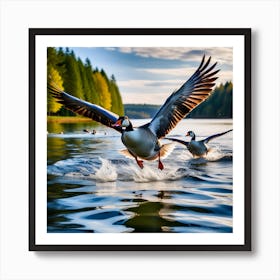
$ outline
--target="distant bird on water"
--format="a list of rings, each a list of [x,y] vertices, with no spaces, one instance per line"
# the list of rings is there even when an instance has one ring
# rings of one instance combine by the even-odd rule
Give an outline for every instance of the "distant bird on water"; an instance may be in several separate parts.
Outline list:
[[[87,129],[83,129],[83,132],[89,133],[91,132]],[[96,130],[92,129],[94,130],[90,133],[92,134],[96,134]]]
[[[196,158],[206,156],[210,149],[206,144],[211,140],[217,137],[219,137],[233,130],[231,128],[230,130],[220,133],[212,135],[204,139],[198,141],[197,142],[195,133],[192,131],[188,131],[186,135],[191,137],[190,143],[176,138],[167,137],[164,139],[172,140],[170,141],[175,141],[184,145],[185,145],[192,155]]]
[[[171,94],[155,115],[151,121],[135,129],[127,116],[121,116],[109,111],[102,107],[77,98],[67,93],[60,89],[52,82],[48,83],[49,92],[56,98],[58,102],[62,104],[68,109],[83,116],[88,117],[121,133],[121,140],[127,149],[123,153],[128,156],[133,157],[136,161],[139,167],[143,169],[143,160],[158,160],[158,168],[162,170],[164,167],[161,159],[169,154],[173,150],[173,145],[169,144],[162,145],[159,140],[167,135],[178,123],[196,107],[210,96],[212,89],[215,85],[215,81],[218,77],[215,76],[220,70],[214,70],[217,62],[210,66],[211,57],[205,62],[205,56],[203,56],[201,63],[191,77],[176,91]]]

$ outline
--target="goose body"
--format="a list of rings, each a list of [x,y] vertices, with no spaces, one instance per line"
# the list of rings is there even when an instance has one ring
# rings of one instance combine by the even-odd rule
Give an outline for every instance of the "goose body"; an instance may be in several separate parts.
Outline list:
[[[211,57],[206,61],[204,55],[201,62],[197,70],[193,74],[178,90],[172,93],[158,111],[150,122],[135,129],[127,116],[119,116],[114,113],[109,111],[102,107],[77,98],[56,87],[52,82],[48,82],[48,87],[49,93],[53,95],[59,103],[63,104],[68,109],[83,116],[90,118],[116,130],[121,133],[121,139],[127,150],[123,151],[124,154],[134,158],[140,168],[144,168],[142,159],[147,160],[153,160],[158,159],[158,169],[164,169],[161,159],[169,154],[174,145],[168,144],[162,145],[159,140],[169,133],[177,124],[181,120],[202,102],[209,97],[215,84],[214,81],[218,78],[214,76],[220,71],[214,69],[217,63],[209,66]]]
[[[129,147],[129,151],[135,156],[139,156],[141,158],[148,160],[152,158],[157,154],[160,149],[160,146],[158,142],[157,144],[157,140],[156,136],[148,129],[140,128],[139,129],[123,133],[121,138],[123,143],[126,147]],[[143,139],[147,140],[148,141],[143,141]]]
[[[186,146],[187,148],[190,152],[195,158],[202,157],[206,156],[210,149],[206,144],[211,140],[217,137],[219,137],[233,130],[231,129],[224,132],[212,135],[204,139],[198,141],[196,140],[196,136],[193,131],[188,131],[186,135],[186,136],[190,136],[191,138],[190,142],[187,142],[180,139],[167,137],[165,138],[172,141],[178,142]]]
[[[136,161],[139,167],[143,168],[143,161],[138,159],[138,158],[146,160],[152,160],[159,159],[158,168],[163,170],[163,165],[159,158],[163,158],[169,154],[173,150],[173,145],[167,144],[161,145],[157,137],[147,125],[141,126],[137,129],[134,129],[129,119],[125,116],[120,118],[113,126],[126,126],[126,129],[122,131],[121,139],[123,143],[127,148],[127,150],[121,152],[126,156],[135,158]]]
[[[202,141],[197,141],[192,140],[189,144],[187,148],[189,148],[188,149],[194,157],[201,157],[206,155],[208,151],[208,149],[204,142]]]

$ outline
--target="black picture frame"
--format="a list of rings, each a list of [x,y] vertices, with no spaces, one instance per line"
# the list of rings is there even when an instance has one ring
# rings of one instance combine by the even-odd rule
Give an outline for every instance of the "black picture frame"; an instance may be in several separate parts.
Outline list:
[[[29,31],[29,250],[32,251],[250,251],[251,249],[251,29],[247,28],[194,28],[190,29],[182,28],[172,29],[174,28],[157,29],[153,28],[145,29],[113,29],[85,29],[71,28],[67,29],[63,28],[31,28]],[[36,127],[36,93],[36,54],[36,39],[40,36],[48,36],[51,35],[59,36],[72,35],[84,35],[88,36],[101,35],[123,35],[128,36],[133,35],[137,36],[146,35],[154,36],[163,35],[186,36],[193,35],[197,36],[210,35],[226,36],[228,35],[244,37],[244,82],[244,94],[245,114],[244,133],[245,137],[244,142],[244,168],[244,232],[244,244],[209,245],[193,244],[182,244],[178,245],[170,244],[159,244],[153,245],[133,244],[127,245],[121,244],[93,244],[81,245],[71,244],[67,245],[47,244],[38,244],[36,241],[36,152],[37,154],[35,133]]]

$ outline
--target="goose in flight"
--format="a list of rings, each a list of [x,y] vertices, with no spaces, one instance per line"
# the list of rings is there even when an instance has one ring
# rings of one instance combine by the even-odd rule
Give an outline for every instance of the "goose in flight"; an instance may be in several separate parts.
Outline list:
[[[169,154],[173,148],[173,145],[169,144],[162,145],[159,140],[169,133],[177,124],[181,120],[196,107],[210,96],[212,89],[215,85],[215,81],[218,77],[214,76],[221,70],[215,70],[216,63],[210,65],[211,56],[206,62],[204,55],[202,60],[196,71],[192,75],[179,89],[171,94],[157,112],[151,121],[135,129],[127,116],[121,116],[109,111],[102,107],[77,98],[67,93],[60,89],[51,81],[48,82],[48,90],[56,99],[68,109],[83,116],[88,117],[121,133],[121,139],[127,150],[123,153],[134,158],[140,168],[143,168],[143,160],[154,160],[158,159],[158,168],[162,170],[164,167],[160,159]]]
[[[187,148],[193,156],[195,158],[203,157],[203,156],[207,155],[208,151],[211,150],[207,146],[206,144],[211,140],[217,137],[219,137],[233,130],[231,129],[224,132],[212,135],[204,139],[198,141],[197,142],[195,133],[192,131],[188,131],[186,135],[191,137],[190,143],[179,139],[168,137],[164,138],[166,139],[180,143],[186,146]]]

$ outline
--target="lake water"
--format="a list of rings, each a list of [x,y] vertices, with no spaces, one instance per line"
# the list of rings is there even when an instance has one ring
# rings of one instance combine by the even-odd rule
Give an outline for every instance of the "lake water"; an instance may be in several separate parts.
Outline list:
[[[144,169],[140,169],[134,160],[125,158],[119,151],[125,148],[120,140],[120,134],[112,129],[93,123],[65,124],[49,123],[47,139],[48,149],[47,161],[48,185],[48,232],[56,232],[87,233],[100,232],[105,233],[132,232],[202,232],[229,233],[233,232],[232,223],[232,195],[233,191],[232,162],[232,132],[228,133],[221,137],[214,139],[208,143],[212,148],[206,159],[194,159],[184,146],[179,143],[175,144],[173,152],[166,158],[162,160],[165,167],[162,171],[157,168],[157,162],[144,161]],[[180,122],[177,126],[168,136],[184,139],[189,139],[184,136],[188,130],[193,130],[200,139],[232,128],[232,120],[195,120],[187,119]],[[135,127],[148,122],[148,120],[132,120]],[[96,130],[96,135],[83,132],[83,129]]]

